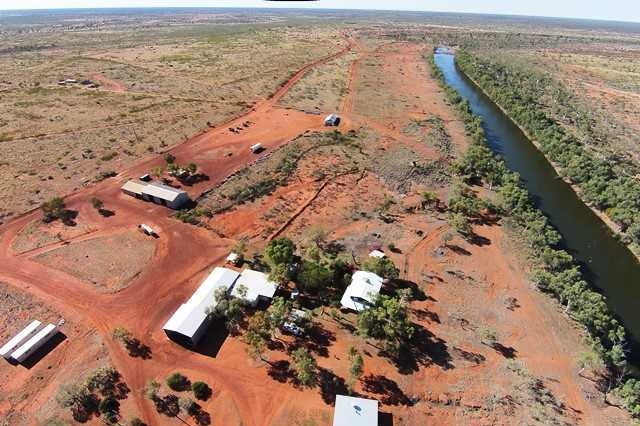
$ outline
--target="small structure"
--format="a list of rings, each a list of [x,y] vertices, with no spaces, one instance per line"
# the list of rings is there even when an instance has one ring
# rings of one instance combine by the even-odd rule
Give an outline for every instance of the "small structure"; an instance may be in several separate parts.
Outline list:
[[[77,82],[77,80],[75,79],[66,79],[65,82],[67,84],[76,84]]]
[[[150,182],[151,180],[151,175],[147,173],[145,174],[144,174],[138,178],[141,181],[146,182]]]
[[[138,227],[143,233],[147,235],[156,237],[158,235],[154,229],[149,226],[145,224],[139,224]]]
[[[123,192],[134,197],[166,206],[173,209],[178,209],[183,205],[190,200],[188,193],[182,190],[171,187],[158,182],[147,183],[142,181],[136,181],[130,180],[124,184],[121,188]]]
[[[241,258],[239,254],[234,252],[231,252],[226,258],[226,263],[232,265],[236,266],[240,264],[241,262]]]
[[[259,143],[252,145],[250,148],[251,152],[255,154],[256,153],[258,153],[264,150],[264,149],[261,143]]]
[[[340,123],[341,119],[338,115],[334,113],[326,117],[324,122],[325,126],[338,126]]]
[[[376,249],[369,253],[369,257],[378,258],[385,258],[386,256],[386,254],[380,250]]]
[[[374,400],[347,396],[337,394],[336,398],[334,412],[333,426],[378,426],[378,401]]]
[[[341,304],[343,308],[359,312],[364,310],[375,303],[375,300],[379,293],[383,282],[383,278],[374,273],[365,271],[357,271],[353,274],[351,283],[346,289],[341,300]]]
[[[0,349],[0,356],[6,359],[10,358],[11,354],[19,347],[36,334],[40,328],[42,324],[39,320],[34,320],[13,337],[4,345]]]
[[[240,274],[240,275],[233,288],[231,294],[232,296],[243,299],[251,306],[256,306],[261,301],[270,301],[273,297],[278,287],[276,283],[268,279],[268,275],[262,272],[246,269]],[[241,288],[245,289],[247,294],[242,294]]]
[[[228,291],[234,285],[240,274],[228,268],[216,267],[189,299],[188,301],[181,305],[163,327],[165,332],[169,338],[182,344],[191,347],[196,346],[208,327],[210,322],[210,316],[206,309],[216,305],[215,294],[219,288],[223,288]]]
[[[56,325],[52,324],[49,324],[41,329],[11,354],[11,358],[21,363],[29,358],[32,354],[46,343],[59,332]]]

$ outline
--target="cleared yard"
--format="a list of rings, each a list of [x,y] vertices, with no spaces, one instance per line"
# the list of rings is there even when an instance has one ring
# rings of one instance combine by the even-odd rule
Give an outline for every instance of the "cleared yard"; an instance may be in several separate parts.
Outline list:
[[[133,278],[139,274],[152,257],[155,249],[155,240],[137,231],[132,230],[119,234],[96,238],[64,246],[42,254],[36,257],[35,260],[46,265],[59,269],[96,286],[100,290],[106,292],[113,292],[123,289]]]

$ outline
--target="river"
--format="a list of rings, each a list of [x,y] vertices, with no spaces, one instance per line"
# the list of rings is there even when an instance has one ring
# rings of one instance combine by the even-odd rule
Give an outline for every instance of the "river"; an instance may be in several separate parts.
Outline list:
[[[454,55],[435,53],[435,62],[444,74],[446,82],[470,103],[472,111],[482,119],[488,142],[492,150],[503,157],[510,169],[519,173],[525,185],[533,197],[537,207],[545,213],[564,238],[564,247],[581,265],[585,278],[606,296],[608,305],[624,324],[628,332],[629,348],[628,358],[636,366],[640,365],[640,309],[638,305],[640,298],[640,265],[627,248],[614,237],[603,221],[581,201],[569,185],[561,179],[543,155],[518,127],[472,82],[455,66]]]

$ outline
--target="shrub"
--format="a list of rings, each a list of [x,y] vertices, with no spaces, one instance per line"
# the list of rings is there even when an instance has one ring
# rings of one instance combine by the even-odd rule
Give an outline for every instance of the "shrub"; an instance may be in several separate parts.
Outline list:
[[[170,388],[175,391],[182,391],[188,388],[190,383],[187,377],[178,372],[175,372],[166,379],[166,382],[169,387]]]
[[[212,392],[211,388],[205,382],[201,381],[197,381],[192,384],[191,388],[194,395],[196,399],[203,400],[207,400],[211,396]]]

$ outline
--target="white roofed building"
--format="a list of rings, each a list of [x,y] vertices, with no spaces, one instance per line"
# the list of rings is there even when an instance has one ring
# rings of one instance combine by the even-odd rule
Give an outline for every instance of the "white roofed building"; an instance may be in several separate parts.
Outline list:
[[[209,316],[206,309],[216,304],[214,295],[219,288],[223,288],[227,291],[234,285],[240,274],[230,269],[220,267],[216,267],[193,294],[190,299],[179,307],[172,316],[165,324],[163,328],[168,337],[182,344],[189,346],[196,346],[209,325]]]
[[[383,251],[376,249],[369,253],[369,257],[378,258],[385,258],[386,256],[386,255]]]
[[[19,347],[36,334],[40,329],[42,324],[39,320],[34,320],[30,323],[0,348],[0,356],[6,359],[10,358],[12,353]]]
[[[242,299],[252,306],[256,306],[260,300],[268,300],[272,299],[278,287],[277,283],[270,281],[267,274],[265,273],[248,269],[245,269],[240,275],[234,286],[231,295]],[[246,291],[245,295],[241,295],[241,287]]]
[[[378,426],[378,401],[374,400],[347,396],[337,394],[335,404],[334,411],[333,426]]]
[[[122,191],[129,195],[169,207],[176,210],[190,200],[189,195],[184,191],[164,184],[159,182],[154,182],[148,183],[141,181],[134,181],[132,180],[127,182],[121,187]]]
[[[383,278],[374,273],[365,271],[356,271],[352,277],[351,283],[346,289],[341,300],[341,304],[343,308],[353,310],[359,312],[366,309],[375,303],[375,300],[379,294],[383,283]]]

